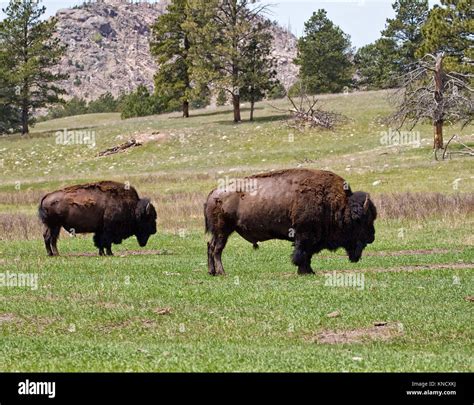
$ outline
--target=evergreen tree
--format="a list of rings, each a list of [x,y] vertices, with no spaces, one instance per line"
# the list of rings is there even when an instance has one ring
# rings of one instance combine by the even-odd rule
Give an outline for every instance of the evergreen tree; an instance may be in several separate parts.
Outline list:
[[[92,101],[88,104],[87,111],[89,113],[99,113],[118,112],[119,102],[115,97],[114,99],[113,95],[109,92],[103,94],[97,99]]]
[[[244,49],[244,66],[242,80],[241,98],[246,101],[249,101],[251,106],[250,115],[250,121],[253,121],[254,115],[254,110],[255,102],[262,100],[269,91],[274,87],[276,80],[275,60],[269,56],[271,52],[272,36],[268,30],[272,24],[267,20],[256,24],[261,24],[265,27],[259,27],[258,31],[262,33],[259,36],[251,37]]]
[[[10,71],[5,74],[5,68],[0,68],[0,75],[7,81],[9,89],[14,87],[15,91],[8,94],[8,104],[21,110],[21,132],[26,135],[29,131],[29,125],[33,122],[31,111],[59,101],[59,95],[65,92],[54,84],[59,80],[64,79],[68,76],[53,73],[52,69],[58,64],[65,50],[64,46],[60,45],[60,39],[54,36],[57,21],[54,17],[45,21],[40,20],[45,11],[45,7],[39,5],[39,0],[11,0],[8,6],[3,11],[6,15],[5,19],[0,22],[0,47],[1,59],[11,61]]]
[[[20,131],[21,115],[20,111],[18,108],[11,104],[11,100],[15,97],[15,89],[8,80],[8,75],[11,70],[11,61],[6,60],[2,52],[0,50],[0,134],[5,133]]]
[[[397,0],[391,5],[396,14],[395,18],[391,19],[387,19],[386,27],[382,32],[382,38],[393,41],[396,45],[396,51],[393,55],[389,54],[388,63],[396,62],[399,67],[399,72],[403,72],[409,70],[416,61],[415,53],[422,41],[421,27],[425,22],[428,16],[429,10],[428,0]]]
[[[346,86],[350,86],[353,70],[350,58],[352,50],[349,36],[346,34],[328,18],[325,10],[321,9],[311,15],[313,16],[305,23],[304,36],[298,40],[298,55],[295,61],[300,67],[300,80],[306,91],[313,94],[318,93],[324,93],[339,92]]]
[[[396,52],[396,45],[394,41],[385,38],[381,38],[376,41],[359,49],[354,58],[354,63],[359,76],[358,83],[360,85],[365,86],[369,89],[375,89],[396,87],[397,83],[394,78],[398,71],[398,66]]]
[[[159,96],[151,94],[145,85],[139,85],[135,91],[123,97],[121,105],[121,118],[126,119],[134,117],[139,117],[152,115],[162,113],[165,108],[163,100]]]
[[[428,53],[435,54],[445,52],[444,64],[447,71],[456,71],[460,73],[469,74],[474,73],[474,48],[473,44],[474,22],[474,9],[472,4],[472,0],[441,0],[441,6],[436,6],[432,9],[426,22],[422,29],[423,41],[417,53],[420,58]]]
[[[234,113],[234,122],[241,122],[240,103],[242,87],[248,84],[244,75],[248,66],[248,54],[246,50],[249,43],[253,40],[260,44],[268,39],[265,30],[265,24],[259,24],[258,22],[266,6],[257,5],[250,7],[257,1],[251,0],[189,0],[190,16],[186,25],[188,32],[192,32],[191,49],[193,62],[192,71],[192,77],[198,83],[213,83],[217,89],[224,89],[230,92],[232,98]]]
[[[178,102],[182,105],[183,117],[189,117],[189,100],[191,96],[190,63],[189,53],[190,45],[190,37],[185,24],[187,20],[189,9],[187,0],[173,0],[167,8],[167,13],[159,16],[152,28],[153,34],[150,46],[151,51],[159,65],[159,69],[155,77],[155,91],[159,96],[167,99],[171,109],[175,107],[174,103]]]

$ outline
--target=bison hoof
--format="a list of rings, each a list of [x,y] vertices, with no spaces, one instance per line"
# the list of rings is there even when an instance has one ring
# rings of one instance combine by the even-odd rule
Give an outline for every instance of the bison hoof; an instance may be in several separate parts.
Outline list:
[[[313,275],[316,273],[311,269],[305,269],[301,270],[299,268],[297,274],[300,275]]]

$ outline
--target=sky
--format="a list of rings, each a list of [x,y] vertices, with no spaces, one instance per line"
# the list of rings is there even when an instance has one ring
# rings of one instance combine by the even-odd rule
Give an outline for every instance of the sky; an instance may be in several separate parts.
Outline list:
[[[284,27],[290,26],[293,33],[298,37],[302,35],[304,28],[304,22],[308,20],[314,12],[321,8],[326,10],[329,18],[345,32],[350,35],[353,46],[358,48],[374,41],[379,38],[380,32],[385,26],[386,19],[395,16],[391,5],[394,0],[262,0],[262,2],[271,5],[269,18],[277,21]],[[84,0],[42,0],[47,9],[47,16],[54,15],[58,9],[70,7],[78,4],[82,4]],[[0,0],[0,9],[7,7],[8,1]],[[430,0],[430,7],[440,1]],[[0,20],[5,16],[0,10]],[[149,0],[154,3],[157,0]]]

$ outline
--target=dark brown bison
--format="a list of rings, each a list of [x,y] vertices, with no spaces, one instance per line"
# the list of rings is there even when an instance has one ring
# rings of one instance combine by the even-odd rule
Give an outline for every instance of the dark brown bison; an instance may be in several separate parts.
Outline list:
[[[148,198],[140,199],[135,189],[120,183],[109,181],[102,182],[71,186],[48,194],[42,198],[39,208],[39,216],[45,228],[43,236],[47,252],[50,256],[58,256],[57,243],[61,227],[72,234],[87,233],[94,233],[94,242],[99,251],[99,255],[104,255],[104,248],[107,255],[112,255],[111,244],[119,244],[125,239],[136,234],[139,245],[143,248],[147,244],[149,237],[156,233],[156,211]]]
[[[206,232],[211,232],[212,238],[208,245],[208,268],[211,275],[224,274],[221,256],[229,236],[235,231],[258,249],[258,242],[273,239],[287,240],[294,242],[293,262],[298,268],[298,274],[315,274],[311,268],[311,259],[314,254],[326,249],[333,251],[341,247],[345,249],[352,263],[360,260],[363,249],[375,239],[374,222],[376,218],[376,209],[366,192],[352,192],[347,183],[340,177],[332,172],[306,169],[291,169],[248,177],[239,182],[219,187],[210,193],[204,207]]]

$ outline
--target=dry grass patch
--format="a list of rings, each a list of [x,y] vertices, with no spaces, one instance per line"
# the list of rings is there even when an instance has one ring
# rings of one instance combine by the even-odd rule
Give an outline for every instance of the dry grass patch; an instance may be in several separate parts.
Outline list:
[[[4,323],[16,323],[21,322],[21,318],[14,314],[10,313],[2,313],[4,314],[0,314],[0,325]]]
[[[311,338],[310,341],[314,343],[325,344],[346,344],[363,343],[369,341],[387,341],[399,336],[403,335],[403,329],[402,324],[395,322],[391,323],[381,322],[375,322],[373,327],[355,329],[344,331],[324,331],[319,333]]]
[[[397,272],[410,272],[426,270],[451,270],[470,269],[474,268],[474,263],[456,263],[436,264],[418,265],[400,266],[394,267],[376,268],[354,269],[342,269],[336,270],[342,273],[346,272],[351,273],[374,273]],[[327,275],[332,274],[331,272],[324,272],[323,275]]]
[[[15,214],[0,214],[0,240],[24,239],[22,240],[36,239],[42,235],[42,226],[37,216],[29,215],[21,213]]]
[[[379,216],[384,219],[414,219],[419,220],[441,216],[444,218],[451,218],[468,215],[474,213],[474,193],[460,193],[451,195],[438,193],[416,193],[407,192],[403,193],[394,193],[375,195],[373,197],[374,204],[376,205]]]

